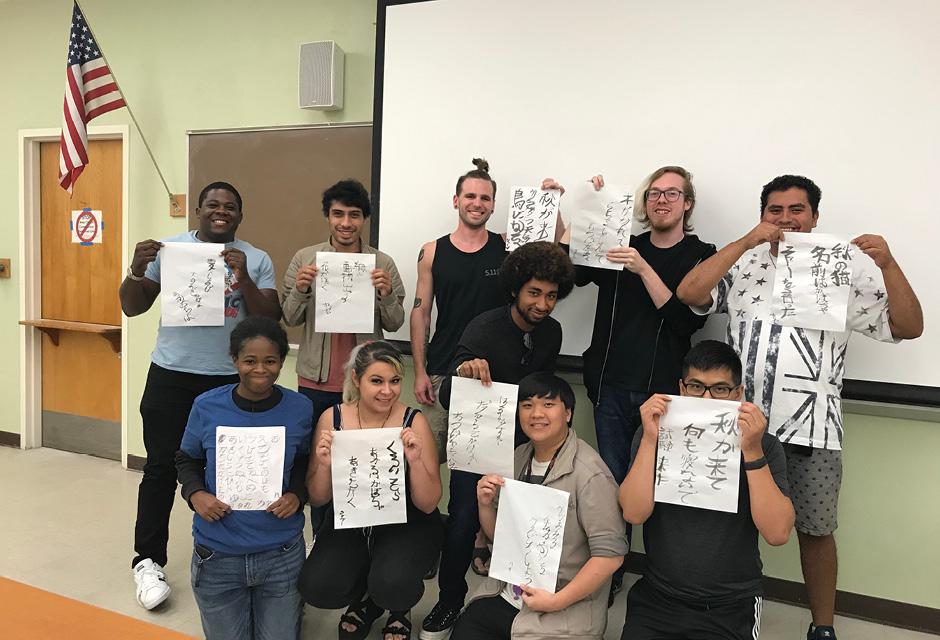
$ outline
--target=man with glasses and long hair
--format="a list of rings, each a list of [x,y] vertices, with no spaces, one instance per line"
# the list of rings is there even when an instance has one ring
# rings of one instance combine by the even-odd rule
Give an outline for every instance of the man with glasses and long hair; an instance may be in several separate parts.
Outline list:
[[[629,246],[611,249],[606,256],[610,261],[624,265],[622,271],[578,266],[576,270],[576,285],[597,284],[598,291],[591,345],[583,355],[584,382],[593,405],[598,451],[619,484],[625,479],[629,458],[629,447],[640,424],[639,407],[654,393],[675,394],[683,356],[691,347],[691,337],[706,321],[694,313],[674,295],[679,284],[694,266],[715,253],[715,247],[700,240],[692,231],[691,216],[697,201],[691,173],[679,166],[665,166],[656,170],[642,182],[636,196],[634,216],[649,231],[630,238]],[[609,605],[622,586],[622,568],[613,575]],[[603,177],[599,175],[591,179],[597,190],[604,185]]]
[[[506,293],[513,297],[510,304],[482,313],[470,321],[459,340],[450,370],[452,375],[480,380],[485,386],[495,382],[517,384],[526,376],[536,372],[553,373],[562,342],[561,324],[550,316],[558,301],[566,297],[574,288],[574,268],[566,252],[556,244],[548,242],[533,242],[520,247],[507,256],[500,268],[500,280]],[[480,527],[476,489],[481,475],[453,469],[450,473],[448,515],[439,576],[440,598],[431,618],[438,621],[434,628],[423,627],[420,637],[426,640],[439,640],[447,637],[463,605],[468,589],[465,575],[475,555],[485,563],[489,556],[474,550],[474,540]],[[441,388],[440,397],[445,408],[449,407],[451,380],[448,376]],[[527,440],[517,425],[516,446]]]
[[[670,396],[655,393],[640,408],[642,427],[632,440],[630,470],[620,488],[620,503],[625,520],[634,525],[642,524],[647,564],[643,577],[632,587],[627,597],[627,613],[622,635],[623,640],[639,640],[668,637],[702,640],[713,638],[752,640],[758,637],[762,602],[762,567],[758,545],[758,532],[771,546],[786,544],[794,522],[794,510],[788,494],[786,461],[782,446],[775,436],[767,433],[767,420],[758,406],[742,401],[738,416],[742,460],[736,513],[654,502],[654,489],[659,421],[668,411]],[[684,359],[679,387],[681,395],[730,400],[742,400],[741,363],[733,348],[723,343],[706,339],[691,349]]]

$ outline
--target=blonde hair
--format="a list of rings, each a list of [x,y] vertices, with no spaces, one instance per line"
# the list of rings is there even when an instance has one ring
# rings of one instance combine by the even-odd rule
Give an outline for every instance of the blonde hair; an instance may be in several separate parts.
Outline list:
[[[667,173],[673,173],[683,178],[683,194],[686,201],[690,203],[689,209],[684,212],[683,221],[683,232],[690,233],[694,228],[690,221],[695,205],[696,199],[694,186],[692,182],[693,175],[681,166],[664,166],[651,173],[643,182],[635,194],[634,219],[647,229],[650,225],[646,209],[647,201],[646,197],[651,184]]]
[[[348,404],[359,400],[360,396],[359,389],[353,378],[354,374],[361,379],[368,367],[376,362],[384,362],[392,366],[398,375],[403,375],[404,368],[401,352],[392,344],[383,340],[377,340],[356,346],[351,352],[350,357],[344,368],[343,402]]]

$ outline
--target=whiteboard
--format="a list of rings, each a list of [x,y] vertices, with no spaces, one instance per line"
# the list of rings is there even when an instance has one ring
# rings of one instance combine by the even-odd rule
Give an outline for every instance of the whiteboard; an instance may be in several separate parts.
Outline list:
[[[419,245],[454,230],[457,218],[451,202],[457,177],[471,168],[471,157],[486,156],[499,187],[490,230],[505,230],[509,186],[552,176],[569,187],[600,171],[610,182],[635,185],[659,165],[679,164],[693,171],[698,198],[694,215],[695,233],[720,247],[744,234],[759,220],[761,186],[783,172],[807,175],[823,189],[818,231],[846,235],[882,233],[922,301],[927,327],[923,338],[889,346],[855,335],[850,344],[846,378],[940,387],[940,371],[930,356],[940,353],[940,337],[929,324],[940,308],[940,295],[932,286],[932,252],[940,236],[935,190],[940,174],[940,52],[940,3],[927,0],[758,3],[740,0],[712,3],[678,0],[667,5],[600,0],[437,0],[384,7],[384,52],[377,52],[376,86],[382,89],[375,119],[381,121],[379,241],[383,250],[395,257],[410,296],[414,292]],[[564,330],[563,354],[580,355],[590,342],[596,293],[593,287],[578,290],[555,309]],[[706,331],[715,336],[723,332],[714,317]],[[408,322],[392,338],[408,340]]]

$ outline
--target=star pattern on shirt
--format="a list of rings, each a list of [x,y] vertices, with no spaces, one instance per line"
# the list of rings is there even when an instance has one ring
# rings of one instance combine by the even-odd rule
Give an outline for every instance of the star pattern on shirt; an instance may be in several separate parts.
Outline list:
[[[759,295],[755,297],[752,297],[752,304],[756,304],[763,301],[760,295]]]
[[[738,290],[738,296],[741,297],[746,293],[747,289],[745,288],[746,289]]]
[[[877,290],[874,294],[875,298],[880,301],[881,300],[886,296],[886,292],[885,292],[881,290]]]
[[[741,318],[742,316],[743,318],[745,313],[744,309],[740,309],[736,310],[736,317]]]
[[[865,315],[869,313],[870,309],[869,307],[861,307],[856,311],[856,315],[859,316]]]
[[[761,278],[757,280],[754,282],[758,285],[762,285],[766,284],[767,280],[765,278]]]
[[[751,264],[752,265],[757,263],[757,259],[753,257],[749,260],[749,264]]]
[[[746,272],[741,275],[741,278],[745,280],[749,280],[750,279],[752,275],[750,272]]]
[[[769,262],[763,262],[765,263],[761,263],[760,268],[765,270],[769,268],[770,264]]]
[[[855,297],[860,297],[864,294],[863,293],[860,289],[856,288],[855,288],[853,292]]]
[[[877,331],[877,326],[873,324],[868,324],[865,330],[865,332],[873,334]]]

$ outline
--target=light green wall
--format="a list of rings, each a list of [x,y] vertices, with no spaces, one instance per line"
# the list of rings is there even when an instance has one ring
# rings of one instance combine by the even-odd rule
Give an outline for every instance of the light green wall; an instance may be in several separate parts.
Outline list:
[[[281,0],[265,3],[243,0],[170,0],[128,3],[122,0],[84,0],[84,9],[174,191],[187,191],[186,130],[372,120],[375,2],[371,0]],[[842,494],[838,538],[841,560],[839,587],[844,590],[940,608],[940,552],[935,542],[940,538],[940,468],[933,456],[940,448],[940,426],[933,423],[848,414],[846,420],[845,487]],[[8,230],[17,228],[18,194],[17,137],[18,129],[60,127],[64,62],[71,4],[68,0],[0,0],[0,55],[6,62],[7,89],[0,107],[0,201]],[[296,81],[298,47],[301,42],[335,39],[346,52],[346,109],[325,114],[298,109]],[[186,229],[185,219],[169,219],[164,194],[135,131],[131,130],[129,230],[131,241],[174,234]],[[0,349],[9,356],[4,385],[0,386],[0,430],[19,431],[19,294],[16,278],[0,281]],[[142,391],[158,318],[156,309],[129,322],[128,439],[130,454],[144,455],[137,404]],[[767,575],[801,580],[796,545],[764,550]],[[580,435],[593,444],[591,409],[583,388],[577,384],[578,406],[575,419]],[[0,257],[18,257],[18,236],[0,233]],[[99,117],[93,124],[131,124],[125,110]],[[284,383],[295,384],[292,357],[287,364]]]

